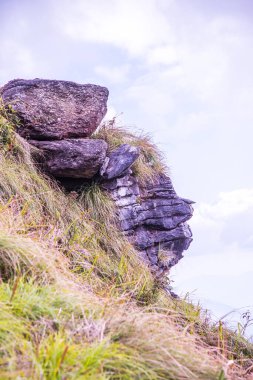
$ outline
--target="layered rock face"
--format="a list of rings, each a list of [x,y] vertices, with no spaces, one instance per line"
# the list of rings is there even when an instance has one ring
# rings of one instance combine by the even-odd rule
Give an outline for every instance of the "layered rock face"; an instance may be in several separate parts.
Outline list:
[[[87,138],[95,131],[106,112],[106,104],[108,96],[108,89],[98,86],[89,84],[81,85],[71,82],[38,79],[30,80],[17,79],[7,83],[0,91],[4,104],[12,106],[20,120],[20,124],[17,132],[40,150],[39,163],[44,171],[59,180],[64,187],[69,190],[79,190],[83,184],[92,181],[97,181],[113,200],[117,208],[118,225],[120,229],[134,246],[139,254],[151,267],[156,276],[162,277],[167,273],[171,266],[175,265],[182,256],[183,251],[189,247],[192,237],[190,228],[186,222],[193,214],[192,201],[178,197],[168,176],[158,173],[154,176],[153,180],[143,185],[133,173],[131,167],[139,157],[141,151],[140,147],[123,144],[112,152],[108,152],[108,145],[104,140]]]
[[[118,211],[119,225],[121,229],[136,248],[143,259],[151,265],[152,269],[156,276],[160,276],[166,274],[172,266],[176,264],[182,257],[182,252],[188,248],[192,240],[192,234],[190,228],[186,222],[192,215],[193,209],[191,205],[192,201],[178,197],[169,178],[163,175],[158,175],[153,182],[141,187],[137,180],[130,171],[122,176],[103,183],[102,187],[107,190],[117,205]]]

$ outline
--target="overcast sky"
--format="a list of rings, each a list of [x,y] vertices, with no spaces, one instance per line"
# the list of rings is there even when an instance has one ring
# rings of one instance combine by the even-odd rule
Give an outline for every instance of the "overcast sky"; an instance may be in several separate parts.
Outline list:
[[[252,294],[253,280],[253,180],[252,170],[253,156],[252,144],[253,136],[253,2],[249,0],[40,0],[0,0],[1,27],[0,40],[0,85],[14,78],[40,78],[73,80],[82,83],[94,83],[107,86],[110,91],[109,110],[108,117],[123,113],[120,118],[125,125],[150,133],[165,153],[175,188],[179,195],[196,201],[195,214],[191,224],[194,235],[194,242],[172,274],[177,289],[182,292],[193,291],[203,304],[210,305],[217,311],[219,305],[226,305],[229,309],[253,304]]]

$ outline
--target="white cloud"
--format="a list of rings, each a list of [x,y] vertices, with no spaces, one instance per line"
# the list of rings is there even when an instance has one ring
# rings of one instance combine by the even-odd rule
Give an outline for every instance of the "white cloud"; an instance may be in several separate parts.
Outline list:
[[[126,90],[125,96],[129,99],[133,100],[138,107],[140,107],[141,111],[143,115],[153,115],[153,117],[162,117],[174,111],[175,103],[172,93],[164,88],[164,78],[160,78],[158,74],[154,79],[151,86],[150,79],[150,75],[148,75],[143,77],[138,80]],[[158,126],[161,130],[162,125]]]
[[[113,84],[117,84],[125,82],[128,78],[129,71],[130,69],[130,65],[128,64],[124,64],[126,65],[114,66],[107,66],[99,65],[94,68],[95,73],[97,74],[103,78],[109,83]]]
[[[227,192],[222,192],[219,194],[218,201],[212,204],[208,203],[200,203],[196,208],[196,214],[194,220],[194,224],[202,223],[203,220],[209,220],[226,222],[226,219],[234,215],[238,214],[243,213],[249,209],[253,206],[253,189],[249,189],[238,189],[233,191]]]
[[[37,66],[32,53],[27,47],[15,42],[16,41],[5,39],[7,40],[2,41],[1,48],[1,55],[0,78],[0,83],[4,84],[7,80],[13,79],[13,72],[18,73],[19,77],[28,77],[28,78],[36,73],[36,66]]]
[[[178,63],[180,56],[179,52],[176,46],[171,44],[172,45],[159,46],[149,50],[147,56],[147,62],[149,65],[160,64],[169,65]]]
[[[117,47],[124,49],[130,54],[136,56],[143,54],[148,48],[160,43],[165,43],[170,35],[170,29],[165,16],[159,8],[159,2],[152,0],[127,0],[112,0],[108,1],[100,0],[94,0],[91,2],[80,0],[73,1],[69,0],[64,0],[57,5],[56,13],[59,27],[66,35],[76,40],[110,44]]]
[[[236,307],[252,304],[251,294],[245,290],[246,282],[248,287],[253,286],[253,256],[252,252],[253,246],[253,234],[252,230],[253,208],[253,188],[245,188],[227,192],[220,193],[216,202],[212,203],[201,203],[195,207],[194,217],[190,222],[193,232],[193,242],[189,252],[185,252],[184,257],[177,266],[174,267],[171,274],[178,291],[184,293],[196,290],[194,297],[203,300],[204,304],[206,303],[205,299],[211,299],[217,302],[227,303]]]
[[[247,251],[242,249],[236,245],[232,245],[225,247],[221,247],[220,251],[215,252],[208,254],[203,254],[197,255],[190,257],[186,255],[180,264],[180,268],[176,266],[174,271],[176,275],[177,282],[185,281],[191,278],[208,276],[214,275],[221,276],[225,276],[240,275],[249,272],[250,269],[253,268],[253,257],[252,252]]]

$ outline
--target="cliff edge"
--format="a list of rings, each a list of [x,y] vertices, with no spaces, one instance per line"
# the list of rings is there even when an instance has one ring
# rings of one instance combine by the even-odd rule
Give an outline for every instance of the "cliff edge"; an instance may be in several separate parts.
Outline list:
[[[160,278],[165,276],[171,267],[182,258],[182,254],[190,245],[192,238],[190,227],[186,222],[193,214],[192,201],[178,196],[167,173],[166,166],[161,164],[161,156],[156,147],[145,137],[135,136],[129,132],[118,129],[112,121],[105,124],[95,133],[107,109],[108,89],[99,86],[88,84],[77,84],[72,82],[40,79],[28,80],[18,79],[8,83],[1,89],[0,94],[6,107],[11,107],[19,121],[16,131],[32,145],[39,149],[41,153],[37,162],[41,170],[57,180],[68,191],[75,191],[79,195],[92,184],[96,183],[114,201],[117,226],[134,246],[142,259],[149,264],[155,276]]]

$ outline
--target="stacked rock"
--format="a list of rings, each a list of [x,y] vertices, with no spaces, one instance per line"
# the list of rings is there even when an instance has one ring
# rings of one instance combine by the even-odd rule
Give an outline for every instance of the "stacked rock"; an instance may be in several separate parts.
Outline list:
[[[43,150],[44,154],[43,166],[45,171],[55,177],[92,178],[98,171],[106,158],[107,144],[104,140],[87,139],[97,128],[107,111],[107,101],[109,92],[105,87],[89,84],[82,85],[67,81],[47,80],[36,79],[32,80],[25,80],[17,79],[9,82],[0,91],[4,103],[12,106],[20,120],[17,132],[38,148]]]
[[[90,139],[91,134],[96,130],[107,111],[108,90],[100,86],[89,84],[81,84],[65,81],[35,79],[31,80],[16,79],[6,84],[0,91],[4,104],[12,106],[20,121],[17,131],[20,135],[42,151],[40,162],[44,171],[58,180],[70,190],[80,186],[85,182],[97,179],[103,188],[111,197],[117,206],[118,220],[119,227],[135,247],[143,259],[150,264],[156,276],[161,276],[167,273],[170,267],[176,264],[190,244],[192,234],[186,221],[192,216],[192,201],[178,197],[172,185],[170,178],[164,175],[158,174],[152,183],[141,185],[131,171],[131,167],[139,156],[140,148],[124,144],[109,154],[107,143],[101,139]]]

